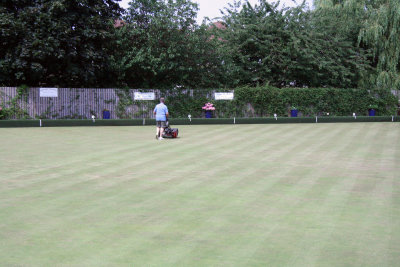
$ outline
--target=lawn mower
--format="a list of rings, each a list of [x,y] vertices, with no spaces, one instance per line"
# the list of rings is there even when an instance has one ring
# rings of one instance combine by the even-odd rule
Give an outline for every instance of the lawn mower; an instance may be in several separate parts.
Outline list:
[[[164,127],[164,131],[162,137],[165,138],[177,138],[178,136],[178,132],[179,132],[177,128],[170,128],[168,119],[167,118],[165,129]]]

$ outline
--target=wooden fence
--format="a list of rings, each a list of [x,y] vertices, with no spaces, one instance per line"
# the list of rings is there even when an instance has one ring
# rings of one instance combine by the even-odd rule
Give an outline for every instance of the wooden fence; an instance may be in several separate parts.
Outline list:
[[[40,88],[28,88],[27,94],[21,98],[16,100],[18,92],[16,87],[0,87],[0,105],[7,108],[13,105],[17,107],[13,110],[24,110],[25,115],[17,114],[12,114],[12,118],[24,117],[29,118],[64,119],[87,119],[94,115],[98,118],[102,118],[104,111],[109,112],[111,119],[124,118],[149,118],[153,117],[152,111],[155,105],[155,101],[133,101],[135,92],[143,91],[134,89],[126,90],[110,88],[58,88],[58,97],[40,97]],[[160,96],[159,90],[146,90],[146,92],[154,92],[157,100]]]

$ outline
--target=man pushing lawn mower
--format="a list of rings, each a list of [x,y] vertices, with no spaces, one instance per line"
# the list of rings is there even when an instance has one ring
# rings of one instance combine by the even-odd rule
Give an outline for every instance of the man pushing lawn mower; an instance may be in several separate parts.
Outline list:
[[[168,119],[169,115],[167,106],[164,104],[165,100],[164,98],[160,98],[160,102],[155,108],[153,113],[156,115],[156,120],[157,130],[156,139],[161,140],[165,138],[177,138],[178,134],[178,129],[176,128],[170,128],[169,125]]]
[[[160,99],[160,103],[156,105],[156,106],[153,112],[156,117],[156,122],[157,130],[156,139],[160,140],[164,139],[163,136],[164,129],[166,126],[166,122],[169,115],[167,106],[164,104],[165,100],[163,97],[161,98]]]

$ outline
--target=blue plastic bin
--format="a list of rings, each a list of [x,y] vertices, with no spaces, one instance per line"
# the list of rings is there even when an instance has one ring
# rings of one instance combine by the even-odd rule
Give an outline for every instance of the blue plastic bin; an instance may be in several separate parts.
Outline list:
[[[376,114],[376,110],[374,109],[369,109],[369,116],[375,116]]]
[[[103,113],[103,119],[110,119],[110,111],[106,110],[104,110]]]

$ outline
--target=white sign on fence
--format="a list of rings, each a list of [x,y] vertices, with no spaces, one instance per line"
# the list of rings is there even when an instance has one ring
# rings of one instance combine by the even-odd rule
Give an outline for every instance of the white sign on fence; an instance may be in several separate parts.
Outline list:
[[[145,93],[141,92],[134,92],[134,100],[155,100],[155,93],[153,92],[149,92]]]
[[[234,96],[234,93],[232,92],[216,92],[214,93],[215,99],[216,100],[233,100]]]
[[[58,97],[58,88],[40,88],[40,97]]]

